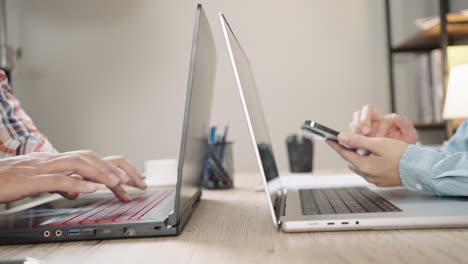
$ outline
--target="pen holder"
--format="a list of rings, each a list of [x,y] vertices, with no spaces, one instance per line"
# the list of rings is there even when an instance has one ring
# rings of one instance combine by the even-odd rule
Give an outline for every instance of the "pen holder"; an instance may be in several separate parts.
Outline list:
[[[218,142],[213,144],[208,144],[207,153],[204,166],[202,178],[202,187],[206,189],[228,189],[233,187],[233,175],[234,171],[233,162],[233,143],[229,142],[223,143]]]

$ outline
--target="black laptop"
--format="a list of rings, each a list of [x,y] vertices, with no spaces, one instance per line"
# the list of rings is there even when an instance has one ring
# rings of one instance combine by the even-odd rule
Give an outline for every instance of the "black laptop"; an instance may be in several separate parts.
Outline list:
[[[105,239],[117,239],[135,237],[148,237],[176,235],[181,231],[201,197],[201,191],[200,184],[206,150],[207,135],[210,119],[216,62],[216,51],[210,27],[201,5],[197,5],[191,55],[182,134],[177,181],[176,186],[162,187],[150,187],[144,191],[138,190],[130,190],[132,201],[125,203],[120,201],[109,192],[81,195],[77,200],[67,200],[58,196],[48,202],[17,212],[6,211],[0,214],[0,244],[14,244]]]

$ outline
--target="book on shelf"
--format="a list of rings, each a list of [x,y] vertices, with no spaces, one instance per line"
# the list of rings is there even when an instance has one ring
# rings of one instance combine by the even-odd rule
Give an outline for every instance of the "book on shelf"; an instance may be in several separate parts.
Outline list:
[[[431,52],[430,57],[430,64],[431,80],[430,84],[432,89],[431,91],[432,95],[433,115],[433,120],[431,121],[438,123],[443,122],[443,116],[444,94],[444,77],[442,71],[441,72],[442,66],[442,54],[440,49],[436,49]]]
[[[441,52],[438,48],[429,54],[419,55],[418,59],[419,65],[419,74],[418,78],[419,88],[419,107],[418,120],[424,123],[438,123],[444,121],[442,116],[444,95],[443,76],[441,70],[441,62],[442,64]]]
[[[444,119],[442,114],[443,110],[445,90],[444,89],[444,75],[442,71],[442,53],[440,49],[435,49],[428,53],[418,55],[417,59],[419,69],[417,83],[419,102],[418,111],[416,120],[419,122],[432,124],[437,123],[443,123]],[[450,46],[447,50],[448,71],[455,66],[463,64],[468,64],[468,45],[461,45],[457,46]]]
[[[429,57],[425,55],[420,55],[418,59],[419,67],[418,83],[419,85],[418,90],[419,88],[419,111],[418,120],[424,123],[432,122],[433,111],[431,106],[432,104],[432,96],[430,82],[429,68],[430,66],[429,61]]]

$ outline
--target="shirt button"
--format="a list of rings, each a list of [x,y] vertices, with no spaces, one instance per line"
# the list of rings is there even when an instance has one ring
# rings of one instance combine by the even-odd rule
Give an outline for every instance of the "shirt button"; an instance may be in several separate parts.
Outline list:
[[[424,188],[419,184],[416,184],[415,187],[416,189],[421,190]]]

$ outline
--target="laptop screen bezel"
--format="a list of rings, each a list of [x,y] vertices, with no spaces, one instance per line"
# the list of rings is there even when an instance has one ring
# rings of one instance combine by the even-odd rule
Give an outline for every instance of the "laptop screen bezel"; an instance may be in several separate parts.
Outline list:
[[[252,144],[253,145],[258,167],[260,172],[265,193],[268,203],[268,205],[273,222],[277,229],[279,226],[279,214],[276,213],[274,204],[275,202],[274,197],[278,197],[282,195],[283,189],[279,176],[272,180],[268,180],[263,166],[256,138],[244,93],[235,57],[232,48],[231,42],[228,31],[229,30],[237,43],[242,53],[249,65],[249,70],[251,71],[250,63],[238,40],[223,13],[218,14],[223,32],[223,34],[229,55],[236,83],[242,104]],[[264,124],[266,132],[267,131],[266,124]],[[276,188],[269,188],[274,186]],[[261,109],[260,104],[259,107]]]

